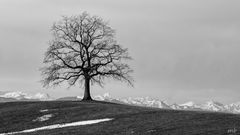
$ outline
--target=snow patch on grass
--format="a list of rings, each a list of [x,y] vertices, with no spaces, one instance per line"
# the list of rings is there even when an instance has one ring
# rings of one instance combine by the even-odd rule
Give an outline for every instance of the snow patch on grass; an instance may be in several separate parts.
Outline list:
[[[45,110],[41,110],[38,112],[48,112],[50,110],[47,109],[43,109]]]
[[[21,131],[15,132],[4,133],[0,133],[0,135],[12,135],[22,133],[27,133],[34,132],[42,130],[48,130],[61,128],[68,127],[76,126],[87,125],[94,124],[107,121],[113,120],[113,118],[107,118],[103,119],[99,119],[93,120],[81,121],[69,123],[60,124],[56,124],[47,126],[39,127],[40,128],[29,129]]]
[[[43,110],[39,110],[39,112],[43,113],[46,112],[60,110],[58,109],[41,109]]]
[[[40,122],[46,121],[50,119],[52,116],[53,118],[53,114],[47,114],[45,115],[44,115],[33,120],[33,122],[39,121]]]

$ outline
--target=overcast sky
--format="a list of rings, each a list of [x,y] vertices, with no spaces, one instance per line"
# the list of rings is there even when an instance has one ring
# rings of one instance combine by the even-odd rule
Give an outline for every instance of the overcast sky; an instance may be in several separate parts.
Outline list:
[[[104,88],[95,87],[91,88],[94,95],[102,94],[108,92],[114,97],[131,97],[144,96],[157,97],[171,103],[175,102],[180,103],[191,100],[197,102],[202,102],[208,100],[214,100],[226,103],[240,101],[240,0],[148,0],[119,0],[117,1],[109,0],[22,0],[0,0],[0,91],[21,91],[31,93],[41,92],[48,93],[54,97],[70,96],[83,94],[83,89],[76,87],[68,89],[64,86],[54,88],[46,89],[38,82],[42,79],[39,68],[43,66],[42,62],[44,54],[48,46],[47,42],[51,39],[50,28],[54,22],[60,20],[62,15],[77,15],[85,11],[93,15],[97,15],[108,21],[116,33],[117,42],[129,49],[130,54],[134,59],[130,64],[135,71],[133,75],[135,79],[135,85],[132,89],[123,83],[111,81],[106,83]]]

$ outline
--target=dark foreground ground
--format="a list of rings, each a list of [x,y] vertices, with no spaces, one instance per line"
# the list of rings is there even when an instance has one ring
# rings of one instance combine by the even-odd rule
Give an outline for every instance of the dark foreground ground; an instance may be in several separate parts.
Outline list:
[[[51,101],[49,102],[22,102],[0,103],[0,134],[3,133],[17,131],[55,124],[65,123],[86,120],[91,120],[105,118],[114,118],[114,120],[91,125],[72,127],[34,132],[27,135],[89,135],[87,134],[96,135],[162,135],[235,135],[240,134],[240,115],[219,113],[202,112],[184,111],[168,110],[138,107],[102,102],[95,102]],[[47,121],[41,122],[33,122],[33,120],[45,114],[53,114],[54,116]],[[38,112],[43,109],[49,109],[49,112]]]

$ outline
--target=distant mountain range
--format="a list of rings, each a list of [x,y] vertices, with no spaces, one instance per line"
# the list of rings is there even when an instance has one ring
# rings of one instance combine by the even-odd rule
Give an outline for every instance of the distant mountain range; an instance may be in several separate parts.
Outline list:
[[[130,98],[132,97],[126,98],[113,98],[108,94],[110,93],[105,93],[103,96],[99,95],[98,96],[94,96],[93,99],[102,101],[106,101],[110,102],[126,104],[138,106],[151,107],[167,109],[181,110],[185,110],[204,111],[225,112],[228,113],[240,113],[240,102],[234,103],[228,105],[224,105],[221,103],[214,101],[208,101],[202,104],[197,104],[191,101],[187,102],[183,104],[179,104],[175,103],[173,104],[169,104],[166,102],[161,100],[148,97],[142,97]],[[76,96],[78,97],[67,97],[56,99],[59,100],[70,100],[74,101],[81,100],[81,96]]]
[[[187,110],[208,111],[220,112],[235,113],[239,113],[240,115],[240,102],[234,103],[227,105],[214,101],[208,101],[202,104],[197,104],[191,101],[183,104],[179,104],[175,103],[173,104],[169,104],[166,102],[159,99],[156,99],[148,97],[142,97],[130,98],[132,97],[126,98],[113,98],[108,94],[110,93],[106,93],[103,95],[94,96],[93,99],[103,101],[133,105],[138,106],[151,107],[167,109],[182,110]],[[54,99],[47,94],[43,93],[38,93],[34,95],[30,95],[26,93],[20,92],[1,92],[0,90],[0,102],[4,102],[25,101],[46,101],[50,100],[67,101],[80,101],[82,98],[82,96],[62,97],[63,98]]]
[[[43,101],[52,100],[52,99],[48,94],[42,93],[37,93],[33,95],[28,94],[20,91],[14,92],[5,92],[1,91],[0,94],[0,102],[7,102],[22,101]]]

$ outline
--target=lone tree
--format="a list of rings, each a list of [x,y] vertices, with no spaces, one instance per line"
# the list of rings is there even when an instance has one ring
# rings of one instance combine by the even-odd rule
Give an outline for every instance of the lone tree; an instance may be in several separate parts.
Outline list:
[[[90,93],[90,84],[94,84],[96,83],[102,86],[106,78],[110,78],[126,82],[131,85],[133,80],[130,74],[133,70],[123,61],[131,59],[128,53],[127,49],[121,47],[116,41],[114,37],[115,31],[109,26],[107,22],[103,21],[104,20],[97,16],[91,16],[85,12],[80,15],[68,17],[64,17],[53,25],[51,30],[53,34],[53,39],[49,43],[50,46],[45,54],[44,63],[47,65],[41,69],[43,77],[43,83],[44,87],[49,86],[54,86],[64,82],[68,83],[69,87],[75,85],[78,81],[81,87],[84,83],[85,90],[83,100],[92,100]]]

